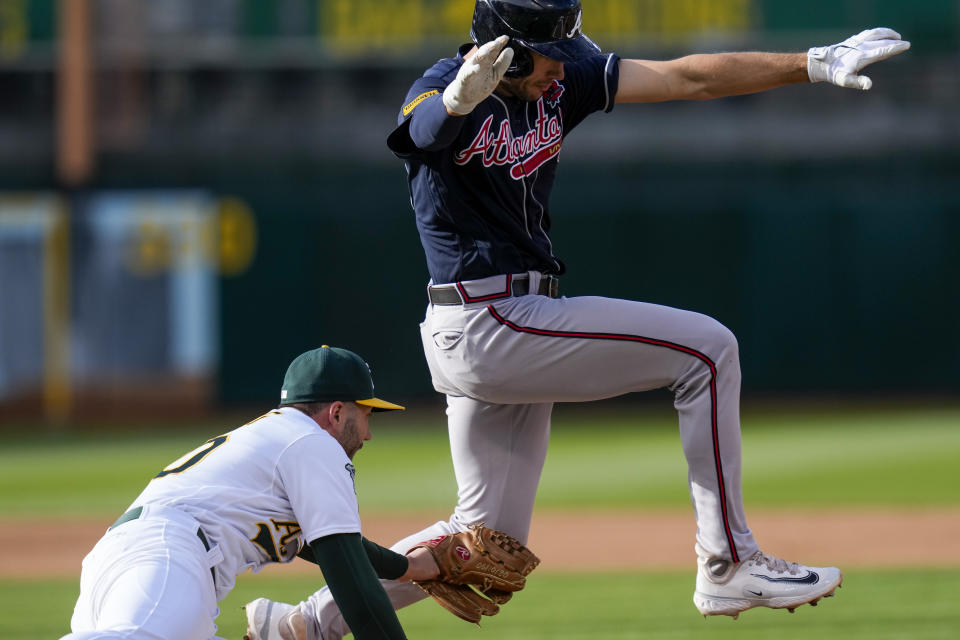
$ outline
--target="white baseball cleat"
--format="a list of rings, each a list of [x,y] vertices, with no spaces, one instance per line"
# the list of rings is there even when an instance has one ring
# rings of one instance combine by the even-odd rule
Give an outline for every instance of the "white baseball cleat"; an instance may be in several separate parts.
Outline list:
[[[244,640],[307,640],[305,622],[302,615],[296,606],[274,601],[264,598],[258,598],[244,606],[248,625]]]
[[[833,596],[837,587],[841,586],[843,578],[841,571],[833,567],[809,567],[770,556],[758,551],[749,558],[739,563],[707,556],[698,545],[698,572],[693,600],[697,608],[705,617],[709,615],[728,615],[736,619],[741,611],[760,606],[778,609],[787,608],[792,614],[796,607],[806,604],[816,605],[821,598]]]

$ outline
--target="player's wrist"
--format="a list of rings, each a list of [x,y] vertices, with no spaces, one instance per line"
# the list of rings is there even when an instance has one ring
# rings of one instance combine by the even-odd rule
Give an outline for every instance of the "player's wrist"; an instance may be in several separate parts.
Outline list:
[[[808,78],[811,83],[823,82],[828,80],[829,66],[825,61],[828,54],[828,47],[813,47],[808,50],[807,55],[806,62]]]
[[[412,550],[405,555],[408,561],[408,568],[404,575],[400,577],[399,581],[423,581],[436,579],[439,575],[439,568],[432,554],[426,549],[421,546]]]
[[[465,101],[461,96],[462,90],[458,83],[455,82],[447,87],[442,94],[442,100],[447,112],[450,116],[457,117],[465,116],[472,112],[478,103]]]

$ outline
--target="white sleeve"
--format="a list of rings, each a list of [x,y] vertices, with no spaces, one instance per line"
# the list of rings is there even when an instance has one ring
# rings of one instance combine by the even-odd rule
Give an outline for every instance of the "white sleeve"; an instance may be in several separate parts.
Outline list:
[[[306,436],[298,439],[283,452],[278,461],[278,473],[294,514],[302,531],[304,543],[308,544],[319,537],[340,533],[361,533],[361,526],[353,477],[353,467],[340,444],[326,433]]]

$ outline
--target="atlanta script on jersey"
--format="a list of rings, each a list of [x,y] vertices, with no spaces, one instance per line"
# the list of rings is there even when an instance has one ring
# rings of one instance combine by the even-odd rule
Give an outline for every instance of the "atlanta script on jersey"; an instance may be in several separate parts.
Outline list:
[[[399,115],[399,125],[387,142],[391,149],[407,163],[410,194],[433,283],[444,283],[533,270],[560,274],[564,269],[562,261],[554,255],[550,237],[549,198],[564,137],[591,112],[612,110],[618,82],[618,57],[614,54],[599,55],[581,62],[564,66],[564,79],[554,82],[537,101],[524,101],[495,92],[465,117],[450,117],[443,107],[441,95],[445,87],[454,79],[470,46],[465,44],[456,57],[440,60],[411,86]]]

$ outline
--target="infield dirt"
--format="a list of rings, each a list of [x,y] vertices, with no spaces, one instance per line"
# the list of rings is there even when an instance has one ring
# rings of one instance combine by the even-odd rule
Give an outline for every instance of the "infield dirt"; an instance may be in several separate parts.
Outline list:
[[[829,564],[844,567],[960,567],[960,508],[923,510],[787,511],[754,511],[749,515],[751,526],[762,548],[780,557],[813,565]],[[690,512],[600,512],[596,511],[566,512],[543,511],[535,513],[529,545],[542,559],[541,571],[620,571],[684,569],[693,567],[695,525]],[[0,519],[0,577],[79,577],[81,559],[92,547],[110,523],[103,519],[50,520],[36,519],[24,520]],[[385,546],[445,516],[434,513],[404,516],[363,514],[364,536]],[[272,565],[264,570],[305,573],[317,570],[307,562],[294,562],[291,566]]]

